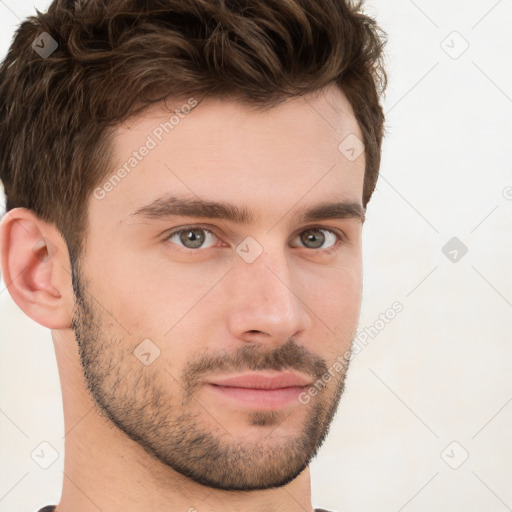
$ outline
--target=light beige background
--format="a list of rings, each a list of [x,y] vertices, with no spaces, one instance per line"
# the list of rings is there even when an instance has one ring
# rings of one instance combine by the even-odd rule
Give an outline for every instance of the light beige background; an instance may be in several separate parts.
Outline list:
[[[328,440],[312,466],[314,504],[345,512],[377,511],[408,512],[500,512],[512,509],[512,192],[512,74],[510,67],[512,48],[512,1],[372,0],[367,7],[389,34],[387,54],[390,83],[385,103],[388,130],[378,188],[369,206],[364,239],[365,281],[360,333],[374,326],[368,345],[354,358],[345,395]],[[0,427],[1,431],[0,512],[34,512],[38,507],[59,501],[63,475],[63,417],[57,368],[49,332],[25,317],[12,302],[3,282],[0,286],[0,339],[1,363]],[[35,8],[29,0],[0,0],[0,55],[5,55],[14,27]],[[44,471],[31,459],[31,452],[45,440],[60,454],[54,464]],[[441,250],[455,236],[469,249],[453,263]],[[404,308],[384,329],[377,321],[397,300]],[[36,6],[42,10],[49,2],[37,1]]]

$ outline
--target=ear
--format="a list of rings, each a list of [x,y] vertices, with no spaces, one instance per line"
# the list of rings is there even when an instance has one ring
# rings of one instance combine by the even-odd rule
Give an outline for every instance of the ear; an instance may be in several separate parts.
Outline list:
[[[30,210],[23,208],[14,208],[7,213],[0,224],[0,251],[3,276],[10,294],[18,306],[32,319],[42,325],[51,329],[70,328],[74,303],[69,256],[66,243],[56,227],[41,220]]]

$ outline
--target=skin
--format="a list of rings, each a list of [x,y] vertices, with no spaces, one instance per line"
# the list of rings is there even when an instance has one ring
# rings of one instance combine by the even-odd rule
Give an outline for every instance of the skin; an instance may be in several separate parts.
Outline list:
[[[203,100],[121,181],[100,200],[91,194],[88,206],[89,225],[84,252],[72,270],[66,245],[58,230],[24,209],[11,210],[1,223],[2,269],[12,297],[28,316],[52,330],[62,389],[66,435],[63,491],[57,512],[134,511],[312,511],[309,463],[323,441],[343,391],[346,366],[305,404],[295,400],[272,410],[254,408],[221,395],[205,384],[211,378],[250,372],[270,376],[287,369],[314,382],[350,349],[360,313],[362,276],[361,239],[362,219],[355,216],[300,222],[299,212],[323,202],[347,202],[361,206],[364,174],[364,154],[350,162],[337,147],[351,133],[363,139],[347,99],[338,89],[329,86],[315,94],[292,99],[264,112],[227,99]],[[245,224],[217,218],[133,215],[136,211],[169,194],[180,198],[225,202],[245,209],[255,217]],[[160,102],[116,128],[114,173],[169,115]],[[178,235],[169,237],[171,231],[192,226],[208,228],[213,234],[194,231],[208,248],[187,249]],[[250,236],[264,252],[249,264],[235,250]],[[133,354],[143,340],[151,340],[143,352],[159,355],[147,366]],[[301,234],[313,228],[317,246]],[[331,233],[343,234],[341,241]]]

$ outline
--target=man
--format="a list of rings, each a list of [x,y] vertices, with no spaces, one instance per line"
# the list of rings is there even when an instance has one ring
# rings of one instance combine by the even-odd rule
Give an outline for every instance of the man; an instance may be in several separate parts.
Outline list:
[[[365,209],[377,182],[384,117],[378,100],[386,82],[381,56],[385,36],[359,6],[340,0],[265,1],[167,0],[148,2],[137,0],[55,0],[47,10],[21,24],[0,71],[0,159],[8,211],[1,224],[2,271],[11,296],[29,317],[52,330],[62,388],[66,434],[63,491],[59,505],[42,509],[60,512],[211,511],[312,511],[309,464],[324,440],[342,394],[361,302],[361,232]]]

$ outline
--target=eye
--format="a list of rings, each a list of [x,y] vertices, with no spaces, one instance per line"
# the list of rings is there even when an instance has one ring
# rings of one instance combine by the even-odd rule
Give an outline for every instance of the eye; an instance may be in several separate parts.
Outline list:
[[[300,233],[297,237],[300,241],[303,247],[310,249],[322,249],[329,253],[333,251],[337,244],[337,242],[342,240],[342,237],[334,231],[322,228],[310,228]]]
[[[202,249],[207,249],[214,246],[218,237],[210,230],[206,228],[198,226],[191,226],[178,229],[167,235],[165,241],[169,242],[186,251],[196,251]],[[295,240],[299,239],[300,241],[298,245],[293,244],[293,247],[303,247],[307,249],[320,250],[317,252],[323,252],[329,254],[337,250],[339,241],[343,240],[343,236],[332,230],[324,228],[310,228],[303,231],[295,237]]]
[[[173,232],[168,235],[165,240],[183,247],[186,249],[205,249],[213,246],[216,238],[216,235],[211,231],[207,229],[199,227],[191,227],[187,228],[183,228]]]

